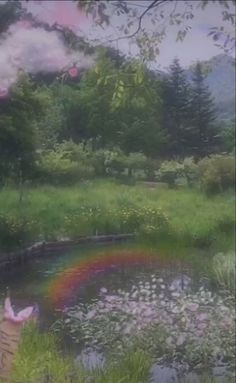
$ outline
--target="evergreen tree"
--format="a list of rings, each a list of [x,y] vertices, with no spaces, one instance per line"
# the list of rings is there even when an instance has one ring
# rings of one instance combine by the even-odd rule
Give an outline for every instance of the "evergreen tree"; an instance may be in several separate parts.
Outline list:
[[[189,132],[190,110],[190,87],[186,79],[184,71],[181,67],[177,58],[175,58],[170,68],[170,72],[169,77],[164,80],[163,85],[163,123],[164,129],[166,129],[169,135],[168,152],[171,156],[184,156],[188,150]]]
[[[195,154],[199,157],[206,155],[214,151],[214,147],[217,143],[217,128],[214,124],[215,117],[215,113],[214,102],[211,96],[211,94],[205,82],[205,77],[203,72],[201,63],[198,62],[194,69],[192,80],[193,84],[192,87],[192,95],[191,100],[192,108],[192,123],[194,143],[192,143]]]

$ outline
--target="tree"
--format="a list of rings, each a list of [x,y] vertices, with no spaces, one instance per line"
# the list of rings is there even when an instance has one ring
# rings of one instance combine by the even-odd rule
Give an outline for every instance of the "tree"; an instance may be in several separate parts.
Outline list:
[[[191,125],[194,131],[194,140],[195,154],[200,157],[208,154],[214,151],[214,146],[217,141],[217,129],[215,124],[214,126],[215,116],[215,111],[214,102],[211,96],[211,94],[208,88],[205,84],[205,77],[203,73],[202,66],[200,62],[198,62],[195,67],[193,74],[192,81],[193,82],[192,89],[192,95],[191,99],[192,109],[192,120]]]
[[[22,75],[15,87],[11,91],[11,97],[0,101],[0,176],[2,180],[12,175],[17,181],[22,182],[28,177],[31,177],[35,158],[35,136],[32,124],[37,115],[41,112],[40,103],[33,90],[33,85],[27,77]]]
[[[157,155],[160,148],[164,140],[164,133],[160,128],[161,114],[160,87],[157,81],[152,80],[147,70],[135,61],[127,61],[117,67],[116,61],[112,60],[102,53],[97,62],[97,66],[86,73],[80,83],[80,95],[79,106],[81,114],[81,125],[84,129],[86,139],[92,138],[102,146],[115,146],[119,145],[126,153],[133,152],[142,152],[148,155]]]
[[[181,67],[177,58],[176,57],[170,67],[169,76],[163,80],[163,125],[168,133],[168,153],[172,156],[183,156],[187,154],[188,150],[189,137],[191,133],[189,129],[190,117],[190,87],[185,75],[184,71]]]
[[[148,0],[144,1],[124,0],[120,1],[100,0],[76,0],[79,7],[87,13],[91,14],[95,23],[103,28],[107,26],[111,25],[120,37],[108,37],[104,43],[108,43],[125,39],[132,39],[136,42],[140,52],[141,57],[153,60],[159,52],[160,44],[166,35],[170,25],[175,25],[179,27],[176,37],[177,40],[183,40],[187,34],[191,29],[191,22],[199,8],[204,9],[214,1],[214,5],[220,8],[222,15],[222,21],[232,28],[229,34],[227,26],[223,25],[213,27],[208,31],[208,35],[212,37],[216,44],[226,52],[230,52],[234,51],[235,45],[235,36],[234,32],[235,18],[235,0],[200,0],[196,1],[182,0]],[[119,16],[123,22],[116,24],[111,24],[116,21]],[[150,23],[154,26],[151,30],[149,27]],[[144,24],[148,17],[149,23]]]

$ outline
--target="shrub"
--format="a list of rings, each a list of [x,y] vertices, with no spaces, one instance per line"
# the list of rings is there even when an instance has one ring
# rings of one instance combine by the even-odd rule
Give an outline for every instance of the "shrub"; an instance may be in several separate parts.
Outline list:
[[[129,155],[125,155],[120,149],[115,149],[117,150],[110,151],[106,151],[106,157],[104,162],[106,167],[106,172],[109,174],[116,174],[120,175],[126,171],[127,170],[128,170],[128,174],[129,176],[133,176],[135,171],[140,170],[144,170],[146,166],[146,164],[147,158],[141,153],[130,153]]]
[[[147,159],[142,153],[130,153],[126,158],[125,160],[126,166],[128,169],[129,175],[131,176],[133,175],[133,171],[138,170],[142,170],[145,168]]]
[[[47,182],[51,183],[60,184],[70,184],[74,182],[80,181],[82,179],[87,179],[93,176],[94,172],[93,166],[86,161],[86,157],[78,159],[79,155],[75,153],[67,151],[62,147],[58,147],[53,150],[48,151],[42,155],[39,163],[39,167],[42,179]]]
[[[168,183],[169,187],[171,187],[175,186],[176,182],[179,177],[183,175],[184,170],[184,166],[178,162],[176,161],[164,161],[161,165],[159,172],[160,180]]]
[[[152,158],[147,158],[144,165],[144,170],[146,177],[147,180],[151,181],[155,180],[156,176],[157,173],[160,166],[158,160],[150,159]]]
[[[234,156],[230,155],[215,155],[208,158],[204,158],[199,162],[200,182],[202,190],[208,193],[214,193],[221,192],[234,187],[235,183],[235,160]]]
[[[187,182],[190,187],[194,185],[197,181],[199,177],[199,168],[197,164],[194,161],[193,157],[188,157],[184,159],[183,164],[183,173],[185,177]]]

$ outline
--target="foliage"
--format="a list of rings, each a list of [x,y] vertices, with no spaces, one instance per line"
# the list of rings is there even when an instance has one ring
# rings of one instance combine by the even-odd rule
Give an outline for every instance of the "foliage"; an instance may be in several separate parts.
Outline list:
[[[228,189],[235,187],[235,159],[233,155],[215,155],[208,158],[202,159],[199,163],[200,178],[201,188],[208,193],[212,193],[221,192]]]
[[[222,129],[220,133],[220,138],[222,142],[222,150],[228,153],[235,153],[236,146],[235,137],[235,120],[233,120],[228,123],[224,125],[223,125]]]
[[[190,85],[187,80],[183,68],[181,67],[178,59],[174,59],[169,69],[169,75],[163,82],[163,124],[168,133],[169,138],[168,143],[168,152],[173,156],[183,156],[184,151],[191,150],[190,141],[191,141],[192,131],[189,127],[190,123],[191,108],[190,101],[191,100]]]
[[[225,254],[223,253],[219,253],[214,256],[213,261],[213,269],[216,279],[220,286],[227,290],[234,296],[235,292],[235,252],[230,252]]]
[[[93,167],[86,160],[86,154],[83,150],[81,146],[72,144],[71,147],[66,147],[66,143],[61,145],[57,145],[54,150],[49,150],[41,156],[39,164],[39,171],[44,182],[49,182],[53,184],[69,184],[77,182],[83,179],[88,179],[93,175],[94,171]]]
[[[119,68],[116,67],[116,63],[101,53],[97,60],[96,67],[87,72],[81,81],[80,96],[80,117],[81,125],[86,127],[84,139],[99,139],[99,148],[112,145],[118,146],[127,153],[132,152],[142,152],[148,155],[153,155],[158,149],[164,141],[165,135],[160,126],[160,116],[161,110],[160,89],[158,80],[152,82],[146,68],[141,68],[140,74],[138,68],[142,65],[133,61],[127,61]]]
[[[214,148],[217,142],[217,127],[213,123],[215,119],[215,111],[214,102],[212,98],[208,88],[205,84],[205,78],[202,66],[200,62],[198,62],[195,67],[193,72],[191,92],[191,119],[192,139],[193,141],[191,145],[197,157],[201,157],[206,155],[214,151]]]
[[[33,84],[26,76],[22,75],[19,81],[12,90],[10,98],[0,102],[0,110],[1,114],[0,119],[0,158],[1,162],[0,169],[0,177],[3,178],[11,176],[16,179],[16,181],[21,182],[26,179],[33,179],[33,174],[35,159],[35,136],[34,131],[32,128],[33,121],[37,118],[41,110],[41,104],[39,99],[33,89]]]
[[[167,35],[169,26],[173,25],[177,27],[176,36],[176,41],[182,41],[191,29],[191,23],[195,16],[196,11],[200,6],[203,11],[211,2],[208,0],[201,0],[196,3],[189,3],[189,1],[185,0],[182,13],[177,6],[177,1],[168,2],[156,0],[149,2],[145,5],[133,4],[128,1],[116,2],[113,4],[108,0],[97,1],[91,0],[85,2],[82,0],[76,0],[80,8],[84,10],[87,14],[91,14],[95,24],[105,28],[112,24],[114,18],[121,17],[123,22],[119,23],[115,30],[116,34],[119,33],[119,38],[115,37],[110,41],[117,41],[125,39],[133,39],[138,45],[140,56],[147,60],[155,60],[160,51],[160,44]],[[208,35],[212,37],[218,47],[220,47],[227,52],[233,51],[235,44],[235,36],[231,34],[222,26],[210,27]],[[232,10],[232,2],[227,0],[216,2],[222,15],[222,19],[231,27],[235,22],[235,16]],[[153,26],[151,30],[146,26],[145,19],[148,17]]]
[[[172,187],[176,184],[177,179],[182,175],[183,175],[184,169],[183,165],[176,161],[164,161],[161,165],[159,171],[160,180],[168,183],[169,186]]]
[[[188,186],[190,187],[194,185],[198,181],[199,177],[199,169],[197,164],[194,160],[193,157],[188,157],[183,160],[183,173],[187,181]]]

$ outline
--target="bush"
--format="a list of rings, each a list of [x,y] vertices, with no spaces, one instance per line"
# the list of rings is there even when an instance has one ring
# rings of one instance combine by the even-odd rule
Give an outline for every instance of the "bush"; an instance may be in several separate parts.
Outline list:
[[[197,164],[194,161],[193,157],[188,157],[184,159],[183,164],[183,173],[186,179],[188,186],[192,186],[196,183],[199,178],[199,168]]]
[[[146,166],[146,164],[147,158],[141,153],[130,153],[129,155],[125,155],[120,149],[115,149],[117,150],[110,151],[106,151],[106,155],[104,163],[105,165],[107,174],[118,175],[124,174],[125,171],[128,170],[128,174],[131,178],[133,176],[135,171],[140,170],[144,170]]]
[[[129,175],[131,176],[133,175],[133,171],[141,170],[145,169],[147,158],[141,153],[130,153],[126,158],[125,160],[126,166],[128,169]]]
[[[41,174],[41,179],[46,182],[57,184],[69,184],[85,179],[91,178],[94,174],[94,168],[89,162],[85,154],[87,153],[81,154],[79,150],[77,152],[74,150],[68,150],[62,146],[58,146],[53,150],[48,151],[42,155],[39,164],[39,170]]]
[[[235,160],[234,156],[230,155],[215,155],[208,158],[204,158],[199,162],[200,182],[202,190],[208,193],[214,193],[221,192],[234,187],[235,183]]]
[[[154,181],[156,178],[157,173],[160,166],[160,165],[158,160],[150,159],[152,158],[147,158],[144,165],[144,171],[146,176],[146,180],[150,181]]]
[[[169,187],[174,187],[178,178],[183,175],[184,171],[184,165],[176,161],[164,161],[161,165],[159,172],[159,176],[161,181],[168,183]]]

